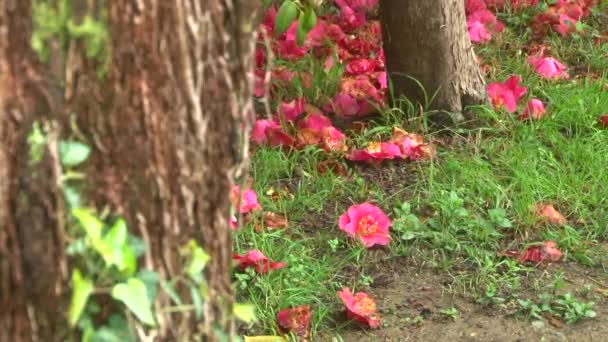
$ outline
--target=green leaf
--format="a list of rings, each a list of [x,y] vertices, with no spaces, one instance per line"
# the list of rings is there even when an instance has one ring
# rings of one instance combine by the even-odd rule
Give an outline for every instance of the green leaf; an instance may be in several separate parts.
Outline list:
[[[233,309],[233,313],[236,318],[244,322],[249,323],[254,322],[256,319],[255,310],[255,306],[251,304],[249,304],[235,303]]]
[[[300,18],[297,29],[296,36],[296,41],[298,45],[302,45],[304,42],[308,34],[316,25],[317,21],[317,17],[315,12],[312,7],[308,7]]]
[[[112,297],[123,302],[137,317],[142,322],[148,325],[152,326],[156,325],[151,307],[152,303],[148,297],[145,284],[139,278],[130,278],[127,282],[115,285],[112,290]]]
[[[195,286],[190,286],[190,290],[191,296],[195,309],[195,314],[197,319],[201,319],[203,312],[203,301],[198,288]]]
[[[71,167],[76,166],[87,160],[91,152],[91,148],[86,144],[75,141],[61,141],[59,145],[59,152],[61,163],[65,166]]]
[[[85,231],[88,238],[95,241],[101,239],[101,233],[104,225],[102,221],[98,219],[91,209],[81,208],[76,208],[72,210],[72,214],[79,222],[82,227]]]
[[[72,278],[71,280],[73,289],[71,299],[69,310],[69,322],[72,327],[76,325],[87,303],[89,297],[94,290],[94,286],[93,281],[87,278],[83,278],[79,270],[75,268],[72,273]]]
[[[128,243],[128,232],[126,223],[124,219],[118,219],[104,237],[104,241],[105,247],[111,251],[105,258],[108,265],[113,264],[117,266],[119,270],[123,271],[129,276],[135,273],[137,265],[136,264],[136,257],[129,244]]]
[[[69,207],[72,208],[80,207],[81,205],[81,198],[80,194],[77,190],[70,186],[64,183],[63,187],[62,187],[65,199],[68,204]]]
[[[298,15],[298,10],[296,5],[293,1],[289,0],[285,0],[282,4],[277,13],[275,21],[275,34],[279,35],[285,32],[289,27],[296,19]]]
[[[190,259],[186,267],[186,273],[194,280],[198,283],[200,283],[203,281],[202,272],[204,268],[209,260],[209,256],[194,240],[190,240],[188,246],[190,257]]]
[[[166,294],[178,305],[182,305],[183,303],[179,295],[175,289],[173,283],[173,281],[169,282],[161,281],[161,287]]]
[[[138,272],[136,277],[142,281],[145,285],[148,298],[153,303],[156,297],[158,290],[157,288],[160,281],[160,277],[158,273],[147,269],[142,269]]]

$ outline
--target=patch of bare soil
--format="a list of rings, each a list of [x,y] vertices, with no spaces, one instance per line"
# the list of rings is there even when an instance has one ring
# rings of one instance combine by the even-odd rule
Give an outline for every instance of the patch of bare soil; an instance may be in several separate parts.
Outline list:
[[[380,268],[374,275],[381,281],[367,291],[377,299],[378,309],[382,316],[386,325],[378,330],[371,330],[350,325],[340,334],[345,342],[387,341],[528,341],[608,341],[608,301],[605,296],[597,295],[591,300],[595,302],[594,310],[597,314],[596,318],[583,320],[571,325],[566,325],[557,319],[541,320],[528,320],[508,312],[490,308],[477,303],[472,298],[448,293],[444,288],[452,282],[447,274],[439,274],[429,270],[421,270],[409,265],[393,265]],[[560,269],[565,272],[566,286],[563,292],[574,292],[589,285],[595,288],[602,288],[608,278],[605,273],[574,265],[561,265]],[[457,308],[458,316],[455,320],[440,312],[450,308]],[[320,336],[319,341],[331,340],[330,336]],[[550,270],[539,270],[539,274]]]

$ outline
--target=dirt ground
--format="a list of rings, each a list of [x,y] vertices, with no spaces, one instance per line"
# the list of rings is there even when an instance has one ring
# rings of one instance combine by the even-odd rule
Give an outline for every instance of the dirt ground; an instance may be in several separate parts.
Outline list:
[[[484,306],[475,302],[474,298],[449,293],[445,288],[452,282],[447,275],[406,265],[393,264],[379,267],[375,274],[376,282],[368,292],[377,299],[378,310],[382,315],[385,326],[377,330],[371,330],[351,325],[339,334],[345,342],[386,341],[530,341],[608,341],[608,298],[595,294],[583,300],[595,302],[594,310],[597,314],[596,318],[583,320],[571,325],[567,325],[552,319],[528,319],[516,314],[516,307],[510,313],[508,308],[495,308]],[[601,288],[608,283],[608,277],[603,270],[563,264],[537,273],[547,272],[564,271],[566,283],[561,292],[572,292],[590,285],[593,289]],[[458,317],[454,320],[439,312],[452,307],[458,309]],[[332,339],[327,337],[319,337],[323,341]],[[525,289],[521,296],[525,297]]]

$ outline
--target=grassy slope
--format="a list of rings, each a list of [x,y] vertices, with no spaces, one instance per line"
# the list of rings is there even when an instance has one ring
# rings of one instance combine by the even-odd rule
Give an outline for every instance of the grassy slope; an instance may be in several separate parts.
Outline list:
[[[240,298],[257,304],[260,323],[252,330],[275,331],[274,318],[279,308],[310,303],[314,311],[313,330],[339,329],[342,305],[335,293],[344,285],[364,291],[372,279],[365,274],[371,254],[348,239],[337,227],[337,220],[350,204],[367,200],[377,203],[398,222],[390,250],[391,256],[409,256],[423,260],[426,264],[454,275],[453,290],[465,292],[475,299],[483,297],[487,288],[496,288],[500,296],[508,298],[521,291],[527,277],[534,276],[534,269],[496,256],[497,250],[519,249],[527,243],[554,239],[566,254],[566,261],[575,261],[597,270],[607,261],[605,246],[608,227],[608,131],[597,128],[595,123],[598,116],[608,112],[607,72],[608,48],[593,45],[589,37],[567,40],[551,39],[552,54],[579,70],[590,69],[596,76],[561,82],[542,81],[535,76],[518,49],[522,44],[513,33],[505,32],[502,45],[480,49],[480,55],[487,61],[495,61],[499,67],[491,72],[490,79],[503,80],[510,74],[522,74],[529,96],[540,98],[547,104],[549,115],[539,122],[520,122],[508,113],[491,113],[493,124],[475,131],[455,131],[447,146],[439,147],[436,160],[413,163],[386,164],[381,168],[350,166],[350,177],[318,173],[318,164],[325,157],[323,152],[312,149],[287,152],[264,148],[257,150],[253,156],[254,187],[265,210],[286,213],[291,225],[284,231],[256,233],[250,226],[235,235],[237,252],[258,248],[272,259],[288,262],[288,268],[255,278],[251,273],[237,275]],[[569,219],[570,224],[562,228],[539,224],[529,209],[537,202],[551,203]],[[391,114],[388,119],[377,124],[389,130],[390,123],[404,118]],[[392,211],[405,202],[410,204],[411,214]],[[271,188],[281,195],[276,202],[264,194]],[[511,222],[512,228],[502,228],[498,222],[504,217]],[[315,93],[308,96],[318,99],[321,95]]]

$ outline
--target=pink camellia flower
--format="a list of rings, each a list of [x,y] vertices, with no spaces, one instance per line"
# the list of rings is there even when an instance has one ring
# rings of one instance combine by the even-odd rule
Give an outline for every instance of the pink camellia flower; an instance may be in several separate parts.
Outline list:
[[[530,262],[537,264],[543,262],[557,262],[562,258],[563,254],[557,247],[557,244],[553,241],[546,241],[541,245],[537,245],[529,246],[519,257],[519,262],[523,264],[523,263]]]
[[[565,79],[569,77],[568,73],[564,72],[568,68],[553,57],[544,57],[540,58],[533,56],[529,56],[528,61],[534,68],[537,73],[544,79]]]
[[[519,86],[521,79],[519,75],[514,75],[504,82],[496,82],[489,84],[487,88],[488,94],[493,104],[496,109],[504,108],[511,113],[517,109],[517,101],[527,92],[527,88],[523,86]]]
[[[307,128],[318,131],[321,131],[323,128],[332,126],[332,123],[330,119],[324,115],[319,113],[311,113],[304,119],[299,121],[298,126],[300,129]]]
[[[339,24],[342,29],[347,32],[351,32],[365,25],[366,21],[366,17],[365,13],[356,11],[352,8],[343,0],[336,0],[336,4],[340,7],[340,11]]]
[[[285,333],[294,333],[295,335],[303,340],[308,340],[310,333],[310,317],[311,319],[310,305],[303,305],[295,307],[287,308],[282,310],[275,316],[278,323],[280,330]]]
[[[242,191],[241,195],[242,197],[240,203],[240,208],[239,213],[246,214],[252,211],[256,211],[261,209],[261,207],[257,200],[257,196],[255,192],[251,188],[246,190]],[[237,208],[238,204],[239,196],[240,189],[238,185],[235,185],[232,190],[231,200],[234,208]]]
[[[510,0],[512,10],[513,9],[521,9],[526,7],[530,7],[537,6],[539,0]]]
[[[378,4],[378,0],[337,0],[336,2],[337,4],[342,3],[347,5],[356,11],[361,12],[369,12],[373,10],[377,5]]]
[[[478,11],[488,9],[484,0],[465,0],[465,12],[467,16],[473,13]]]
[[[381,209],[369,203],[366,202],[361,204],[351,206],[339,219],[339,228],[344,231],[352,237],[358,236],[361,242],[367,247],[371,247],[375,245],[387,245],[391,240],[389,232],[389,228],[391,224],[391,220],[387,217]]]
[[[431,157],[435,154],[435,150],[431,145],[424,143],[422,136],[415,134],[409,133],[402,129],[394,126],[392,137],[388,142],[397,144],[400,148],[402,157],[411,159],[412,160],[417,160]]]
[[[344,152],[347,150],[346,141],[346,136],[341,132],[333,126],[323,128],[322,133],[321,133],[323,141],[323,146],[325,150],[330,151]]]
[[[355,116],[359,113],[360,109],[358,102],[354,97],[347,93],[342,92],[337,94],[332,102],[333,110],[338,116],[345,117]]]
[[[522,114],[517,118],[521,120],[532,119],[537,120],[542,118],[545,114],[545,110],[543,102],[537,99],[530,99],[527,106],[522,113]]]
[[[355,59],[348,62],[346,68],[346,72],[352,75],[357,75],[371,72],[375,70],[378,66],[378,62],[374,59],[361,58],[363,59]]]
[[[502,32],[504,28],[504,24],[497,19],[492,12],[485,10],[478,10],[467,16],[467,26],[470,36],[471,41],[477,43],[486,43],[491,39],[492,33],[498,33]]]
[[[577,20],[573,18],[566,14],[560,14],[559,17],[559,21],[558,23],[553,25],[554,30],[564,37],[568,35],[569,33],[576,32],[577,30]]]
[[[261,251],[257,250],[253,250],[243,255],[233,254],[233,260],[235,260],[240,271],[243,271],[247,268],[251,267],[255,267],[256,272],[261,274],[269,272],[270,270],[274,270],[283,268],[287,266],[287,264],[283,262],[274,262],[269,260]]]
[[[238,229],[238,221],[236,216],[232,215],[230,219],[230,225],[231,229],[236,230]]]
[[[267,139],[267,129],[273,129],[280,130],[281,128],[279,124],[276,120],[268,120],[265,119],[261,120],[257,120],[254,125],[251,135],[251,139],[255,142],[259,144],[263,144]]]
[[[566,218],[550,204],[542,204],[538,203],[535,207],[536,214],[543,220],[547,221],[547,222],[558,226],[562,226],[568,223]]]
[[[347,317],[352,320],[366,325],[372,328],[377,328],[380,323],[380,318],[376,311],[376,303],[367,293],[361,292],[353,294],[349,288],[344,288],[337,293],[345,305],[347,310]]]
[[[310,47],[309,44],[298,45],[296,39],[298,22],[296,19],[290,26],[286,32],[284,33],[283,38],[277,41],[278,48],[278,52],[281,57],[292,60],[299,59],[306,54]]]
[[[389,159],[402,158],[402,153],[401,149],[399,145],[395,143],[385,142],[374,142],[369,144],[366,148],[359,150],[352,150],[349,155],[346,156],[346,158],[352,161],[365,161],[376,164],[380,163],[384,160]]]
[[[378,82],[379,82],[381,90],[382,89],[387,89],[388,85],[387,74],[386,72],[379,72],[376,77]]]
[[[304,97],[288,102],[283,102],[279,105],[278,110],[278,114],[284,116],[285,120],[289,122],[295,120],[303,113],[305,109],[306,101]]]

